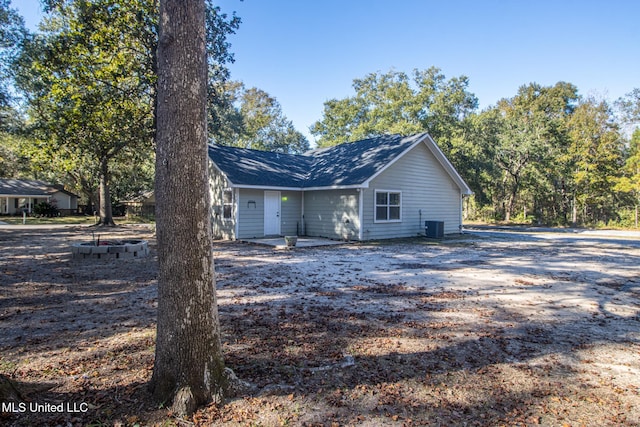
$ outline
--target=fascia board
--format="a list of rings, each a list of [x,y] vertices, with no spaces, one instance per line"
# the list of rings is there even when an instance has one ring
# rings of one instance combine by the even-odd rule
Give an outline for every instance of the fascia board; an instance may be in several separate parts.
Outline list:
[[[27,195],[17,194],[0,194],[0,197],[5,198],[7,197],[12,198],[47,198],[52,197],[52,193],[45,193],[41,194],[31,194]]]
[[[257,185],[231,184],[232,188],[251,189],[271,190],[276,191],[305,191],[305,188],[297,187],[283,187],[273,186]]]
[[[330,190],[334,190],[355,189],[368,188],[368,184],[356,184],[354,185],[340,185],[326,186],[310,187],[306,187],[302,189],[305,191],[315,191]]]

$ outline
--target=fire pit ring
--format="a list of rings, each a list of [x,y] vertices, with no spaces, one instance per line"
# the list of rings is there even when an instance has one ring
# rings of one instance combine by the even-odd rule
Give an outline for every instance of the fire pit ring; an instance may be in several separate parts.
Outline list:
[[[125,259],[142,258],[149,255],[148,241],[144,240],[107,240],[102,241],[72,244],[71,249],[73,259]]]

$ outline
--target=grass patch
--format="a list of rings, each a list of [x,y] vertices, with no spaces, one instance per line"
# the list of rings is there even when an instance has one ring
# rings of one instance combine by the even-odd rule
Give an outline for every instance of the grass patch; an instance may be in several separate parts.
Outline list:
[[[75,216],[52,217],[54,218],[42,217],[27,217],[25,225],[91,225],[96,224],[97,218],[93,216],[86,216],[74,215]],[[117,217],[113,219],[117,225],[130,224],[145,224],[152,223],[154,222],[142,217]],[[23,218],[16,216],[7,216],[5,217],[0,217],[0,221],[13,225],[23,225]]]

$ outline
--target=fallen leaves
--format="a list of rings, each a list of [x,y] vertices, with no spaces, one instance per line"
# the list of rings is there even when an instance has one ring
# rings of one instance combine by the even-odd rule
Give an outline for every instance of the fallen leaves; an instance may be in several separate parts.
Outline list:
[[[545,257],[545,251],[538,248],[463,246],[416,247],[410,244],[384,248],[351,247],[281,253],[237,243],[218,243],[216,252],[222,338],[227,365],[252,386],[251,392],[220,407],[203,407],[188,419],[173,418],[145,392],[153,364],[156,297],[154,258],[124,265],[115,278],[112,267],[70,268],[63,256],[55,262],[55,275],[50,264],[38,266],[36,256],[0,266],[0,286],[11,291],[12,305],[0,298],[0,317],[5,335],[0,370],[22,384],[45,384],[49,387],[31,391],[29,398],[85,401],[91,405],[90,415],[52,419],[32,418],[33,424],[68,425],[96,422],[127,425],[292,425],[305,426],[382,425],[403,426],[426,425],[511,426],[546,425],[634,425],[639,419],[638,385],[622,383],[601,365],[605,352],[614,364],[616,355],[631,355],[623,367],[636,369],[638,347],[622,341],[617,348],[606,349],[607,336],[591,337],[592,328],[609,328],[616,323],[611,312],[605,324],[593,322],[590,315],[601,306],[592,301],[586,317],[570,317],[571,321],[535,318],[535,312],[522,313],[522,307],[535,307],[538,278],[571,278],[571,286],[579,285],[574,273],[514,273],[475,284],[475,275],[511,256]],[[527,291],[532,297],[521,304],[511,304],[507,297]],[[572,302],[559,301],[554,308],[569,314]],[[631,331],[638,321],[631,317],[622,320]],[[556,298],[547,293],[544,301],[550,305]]]

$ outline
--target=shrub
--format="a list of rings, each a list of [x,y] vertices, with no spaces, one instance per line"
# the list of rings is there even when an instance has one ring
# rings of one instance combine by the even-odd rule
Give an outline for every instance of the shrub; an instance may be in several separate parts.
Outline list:
[[[47,202],[40,202],[35,205],[33,209],[33,213],[37,216],[53,217],[59,215],[59,211],[58,211],[57,207]]]

